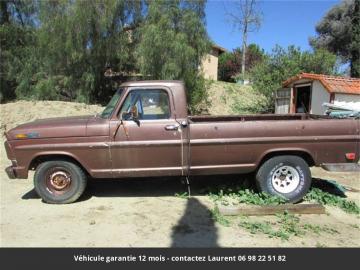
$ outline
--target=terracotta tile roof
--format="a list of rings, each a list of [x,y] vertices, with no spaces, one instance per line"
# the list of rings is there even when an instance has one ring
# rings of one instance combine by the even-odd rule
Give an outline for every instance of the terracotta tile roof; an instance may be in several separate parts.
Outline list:
[[[324,87],[328,92],[333,93],[356,94],[360,95],[360,79],[356,78],[352,78],[336,76],[332,76],[320,74],[304,73],[299,74],[290,78],[282,83],[283,87],[287,87],[292,83],[296,81],[301,79],[318,80]]]

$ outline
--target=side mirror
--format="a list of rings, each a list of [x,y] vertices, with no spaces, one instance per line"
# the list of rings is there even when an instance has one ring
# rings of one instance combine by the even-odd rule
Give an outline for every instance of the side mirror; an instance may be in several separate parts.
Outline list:
[[[131,108],[130,112],[131,116],[131,118],[139,127],[140,125],[138,110],[137,106],[133,105]]]
[[[140,122],[138,118],[139,116],[137,107],[135,105],[133,106],[132,106],[129,112],[123,112],[121,116],[121,120],[132,120],[139,126],[140,126]]]
[[[133,106],[132,106],[130,111],[131,115],[131,118],[134,119],[138,119],[138,109],[135,105]]]

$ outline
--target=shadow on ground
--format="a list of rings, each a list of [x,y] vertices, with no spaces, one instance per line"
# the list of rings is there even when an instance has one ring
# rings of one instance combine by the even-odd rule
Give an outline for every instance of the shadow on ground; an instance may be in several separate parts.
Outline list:
[[[325,192],[344,198],[346,198],[347,197],[345,193],[346,192],[346,188],[341,185],[334,180],[329,180],[317,178],[313,178],[311,187],[320,189]]]
[[[160,178],[132,178],[113,180],[115,179],[90,179],[86,190],[78,201],[84,201],[94,197],[150,197],[173,196],[176,194],[187,194],[188,189],[183,178],[177,177],[162,177]],[[217,193],[222,189],[231,188],[235,190],[240,188],[238,187],[254,189],[254,175],[214,175],[212,176],[202,176],[192,177],[190,181],[191,195],[201,196],[209,194],[209,192]],[[337,196],[346,197],[344,189],[334,181],[316,178],[313,178],[312,186]],[[21,199],[38,199],[39,197],[33,188],[23,195]]]
[[[183,194],[188,191],[187,185],[185,183],[184,179],[177,177],[162,177],[160,178],[132,178],[113,180],[115,179],[90,179],[88,182],[88,186],[79,201],[89,200],[92,197],[149,197],[172,196],[176,194]],[[190,178],[191,195],[205,195],[211,192],[215,192],[221,188],[239,185],[239,183],[249,182],[249,175],[225,175],[218,176],[202,176]],[[33,188],[23,195],[21,199],[38,199],[39,197]]]
[[[173,227],[171,236],[172,238],[172,247],[217,247],[218,245],[217,241],[218,237],[217,230],[215,226],[214,221],[211,216],[211,213],[207,207],[201,203],[197,198],[191,197],[187,201],[186,209],[182,217],[179,221],[178,224]]]

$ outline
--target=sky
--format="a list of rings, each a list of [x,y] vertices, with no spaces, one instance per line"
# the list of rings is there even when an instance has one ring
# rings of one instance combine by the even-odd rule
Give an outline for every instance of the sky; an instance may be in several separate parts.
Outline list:
[[[263,14],[261,28],[256,32],[250,33],[248,39],[248,44],[252,43],[256,43],[267,52],[271,52],[272,48],[277,44],[286,47],[289,45],[294,45],[298,46],[303,50],[307,50],[311,49],[308,41],[309,37],[316,35],[315,26],[327,12],[327,11],[340,2],[339,0],[276,0],[264,0],[259,3],[259,7]],[[229,21],[226,11],[230,12],[234,12],[236,5],[234,1],[230,0],[208,0],[206,7],[206,17],[208,33],[212,41],[218,45],[230,51],[237,47],[241,47],[241,33],[236,31]]]

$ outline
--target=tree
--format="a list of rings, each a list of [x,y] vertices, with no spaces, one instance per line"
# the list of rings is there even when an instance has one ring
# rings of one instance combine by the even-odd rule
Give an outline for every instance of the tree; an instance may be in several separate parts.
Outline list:
[[[227,12],[227,13],[231,20],[234,26],[241,32],[242,36],[242,58],[241,69],[242,77],[245,78],[246,62],[246,54],[248,33],[258,30],[260,26],[261,22],[261,17],[260,12],[257,6],[257,0],[239,0],[236,4],[237,8],[235,13],[231,12]]]
[[[135,60],[133,56],[134,43],[130,41],[127,29],[138,24],[142,17],[143,1],[121,0],[100,0],[91,2],[82,0],[72,1],[59,0],[55,1],[19,0],[15,1],[1,1],[0,10],[1,66],[1,85],[0,98],[1,102],[16,98],[63,100],[106,103],[113,93],[112,82],[103,76],[107,65],[124,72],[135,70]]]
[[[21,80],[21,73],[29,58],[29,53],[36,42],[36,38],[33,19],[32,19],[36,14],[35,4],[30,1],[0,1],[0,42],[1,46],[0,53],[0,102],[7,101],[16,98],[16,89]]]
[[[350,62],[351,76],[354,77],[360,77],[360,58],[359,54],[360,42],[360,19],[359,21],[360,13],[359,8],[360,4],[360,0],[345,0],[332,8],[316,26],[317,37],[310,37],[310,44],[315,48],[324,48],[338,55],[345,62]]]
[[[350,60],[351,76],[354,77],[360,78],[360,25],[360,0],[355,0],[354,3],[354,9],[352,15],[352,24],[351,22],[352,28],[352,39],[350,47],[350,53],[351,57]]]
[[[187,0],[162,1],[132,0],[99,0],[95,1],[77,0],[70,1],[66,0],[42,1],[32,0],[0,1],[1,81],[0,98],[1,102],[16,98],[44,100],[61,100],[104,103],[108,101],[114,90],[114,81],[104,76],[108,66],[119,74],[131,74],[141,72],[146,78],[163,79],[183,79],[187,86],[190,100],[195,103],[203,100],[205,95],[204,80],[199,71],[201,59],[210,48],[205,26],[205,1]]]
[[[203,100],[205,96],[204,80],[199,72],[199,67],[204,56],[210,49],[210,45],[205,26],[204,13],[205,1],[186,1],[182,0],[172,1],[160,0],[162,1],[148,1],[148,11],[147,15],[138,30],[140,38],[136,51],[138,62],[138,67],[143,75],[153,79],[179,79],[184,80],[188,91],[188,97],[191,104],[196,104]],[[195,109],[193,105],[191,109]]]
[[[241,72],[242,60],[243,55],[241,48],[237,48],[230,52],[225,52],[219,56],[219,67],[218,65],[219,73],[219,79],[223,81],[234,82]],[[262,61],[265,55],[264,50],[260,49],[259,45],[253,44],[249,44],[246,50],[247,52],[245,60],[246,72],[247,73],[256,65]],[[245,77],[240,76],[243,78]]]
[[[35,99],[61,99],[84,102],[98,102],[105,103],[113,93],[111,82],[104,77],[104,72],[108,64],[114,68],[125,72],[132,68],[128,64],[131,58],[131,46],[128,34],[125,30],[125,26],[134,24],[138,18],[141,11],[141,2],[128,0],[90,1],[77,0],[79,1],[62,1],[40,2],[40,9],[39,19],[42,25],[38,30],[38,46],[40,65],[36,72],[28,72],[35,78],[36,82],[30,91]],[[19,89],[19,95],[24,94],[24,89]]]
[[[231,52],[226,52],[222,53],[219,57],[218,68],[218,79],[222,81],[233,82],[234,82],[235,77],[240,71],[241,73],[241,51],[238,47],[237,49],[235,49]]]
[[[274,92],[281,87],[282,82],[289,78],[302,72],[327,74],[332,75],[337,74],[336,57],[337,56],[323,49],[316,50],[313,52],[308,51],[302,52],[298,47],[290,46],[286,49],[279,46],[276,46],[271,53],[265,57],[264,61],[254,67],[251,72],[251,77],[254,89],[267,97],[267,111],[273,111],[274,107]]]

